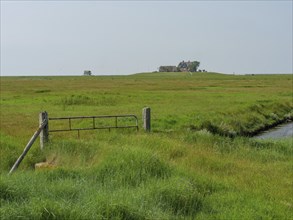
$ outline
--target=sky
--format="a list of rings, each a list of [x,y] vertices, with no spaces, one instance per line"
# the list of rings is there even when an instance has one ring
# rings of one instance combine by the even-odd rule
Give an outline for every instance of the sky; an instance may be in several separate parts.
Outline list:
[[[85,70],[91,70],[93,75],[126,75],[135,73],[156,71],[160,65],[176,65],[183,60],[200,61],[200,69],[230,74],[287,73],[293,73],[292,55],[293,45],[292,22],[293,0],[285,1],[150,1],[16,1],[1,0],[1,76],[26,75],[82,75]]]

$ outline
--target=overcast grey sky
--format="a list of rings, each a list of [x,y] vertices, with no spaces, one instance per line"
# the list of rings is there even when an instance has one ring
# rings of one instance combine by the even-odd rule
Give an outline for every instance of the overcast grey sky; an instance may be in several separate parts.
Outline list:
[[[240,74],[251,73],[292,73],[292,1],[158,1],[12,1],[1,1],[1,75],[82,75],[84,70],[91,70],[94,75],[125,74],[154,71],[161,65],[176,65],[183,60],[197,60],[201,62],[201,68],[211,71]]]

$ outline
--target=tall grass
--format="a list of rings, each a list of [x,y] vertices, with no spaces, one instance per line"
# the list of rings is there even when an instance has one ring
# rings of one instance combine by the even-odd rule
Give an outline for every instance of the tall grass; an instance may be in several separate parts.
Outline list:
[[[0,219],[290,219],[293,214],[292,179],[292,138],[280,140],[259,140],[246,137],[282,121],[292,118],[292,75],[233,76],[210,73],[188,75],[184,73],[154,73],[129,76],[94,77],[1,77],[0,186]],[[136,114],[141,119],[141,111],[144,106],[150,106],[152,110],[152,132],[147,134],[140,130],[83,131],[78,138],[76,133],[51,133],[49,142],[42,153],[36,142],[16,172],[10,176],[6,175],[38,125],[38,112],[45,110],[49,113],[49,117],[91,115]],[[46,161],[54,166],[39,170],[34,170],[34,163]],[[87,126],[88,121],[77,121],[74,126]],[[52,123],[48,126],[53,129],[62,125]]]
[[[97,153],[106,150],[107,146],[98,146],[95,150],[94,141],[75,141],[55,143],[54,147],[48,150],[47,154],[57,154],[60,159],[55,162],[56,168],[50,170],[18,172],[11,176],[2,173],[0,187],[1,205],[0,212],[2,219],[13,219],[21,217],[27,219],[95,219],[99,218],[136,219],[171,219],[175,218],[204,219],[209,218],[213,219],[266,218],[289,219],[292,214],[291,204],[293,200],[289,197],[292,173],[286,171],[292,167],[292,149],[290,141],[261,141],[242,138],[231,139],[202,132],[191,132],[178,139],[177,135],[173,139],[170,134],[162,135],[138,135],[134,134],[127,137],[118,134],[117,139],[111,141],[112,148],[108,149],[108,153],[102,155],[101,162],[95,158],[88,158],[83,163],[75,159],[89,154],[84,146],[91,146],[90,150]],[[97,143],[104,141],[110,137],[97,137]],[[175,148],[181,155],[173,157]],[[71,143],[76,152],[72,152]],[[78,147],[77,143],[84,143]],[[74,163],[79,163],[77,168]],[[157,146],[152,145],[157,142]]]

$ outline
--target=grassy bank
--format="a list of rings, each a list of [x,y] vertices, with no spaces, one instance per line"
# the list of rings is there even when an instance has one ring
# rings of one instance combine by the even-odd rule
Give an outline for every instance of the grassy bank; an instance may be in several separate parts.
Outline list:
[[[293,214],[292,167],[292,138],[281,140],[256,140],[245,137],[264,128],[292,117],[292,75],[269,75],[239,76],[204,73],[190,75],[186,73],[150,73],[127,76],[89,77],[1,77],[1,151],[0,170],[1,174],[0,191],[1,206],[0,211],[1,219],[188,219],[290,219]],[[43,153],[35,144],[15,174],[7,177],[7,173],[38,125],[38,113],[44,110],[48,111],[50,117],[88,115],[135,114],[141,119],[141,111],[144,106],[150,106],[152,110],[152,133],[146,134],[142,130],[92,131],[81,132],[79,140],[76,133],[55,133],[50,136],[50,142]],[[55,167],[34,171],[34,164],[43,161],[51,162]],[[51,129],[64,126],[63,124],[51,123]],[[86,126],[87,122],[79,121],[75,126]]]

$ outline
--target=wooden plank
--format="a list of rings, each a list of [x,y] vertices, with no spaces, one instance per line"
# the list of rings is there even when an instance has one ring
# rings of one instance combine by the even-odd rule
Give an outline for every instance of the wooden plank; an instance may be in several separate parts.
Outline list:
[[[23,153],[20,156],[15,163],[11,169],[9,173],[10,174],[15,171],[26,155],[27,153],[30,149],[34,142],[37,138],[43,129],[47,124],[47,120],[43,121],[41,125],[40,125],[38,129],[34,134],[24,149]]]

